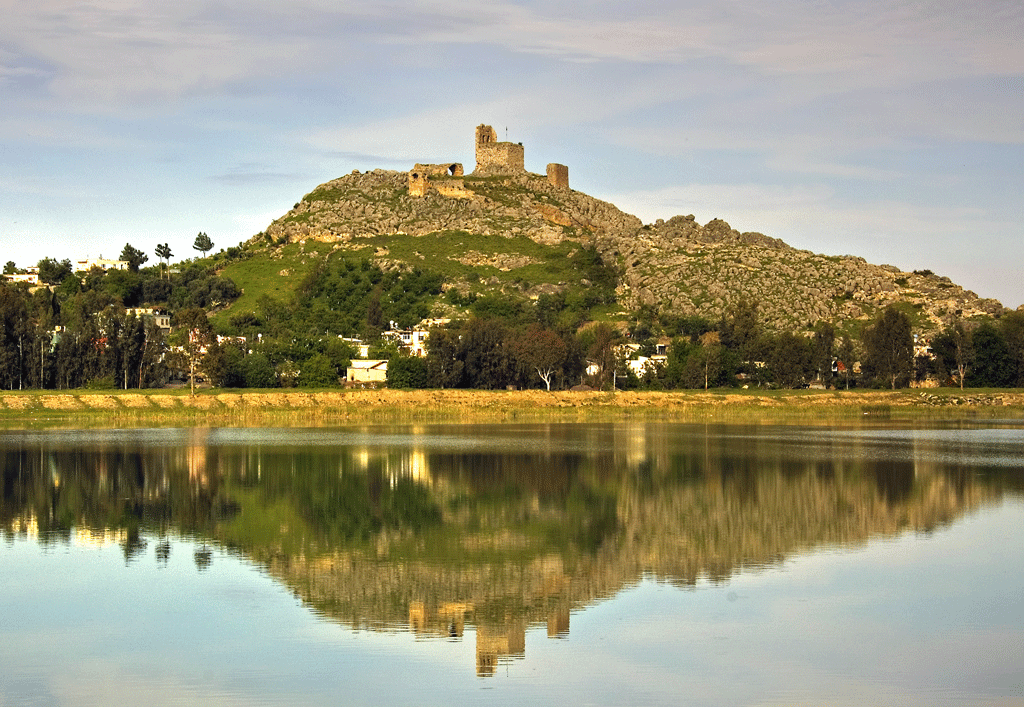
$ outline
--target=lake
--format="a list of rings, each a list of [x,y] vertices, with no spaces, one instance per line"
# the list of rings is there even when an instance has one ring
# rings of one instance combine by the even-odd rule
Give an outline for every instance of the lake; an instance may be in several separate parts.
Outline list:
[[[375,426],[304,429],[187,429],[0,431],[3,490],[0,511],[0,705],[443,705],[447,704],[740,705],[1024,705],[1024,424],[1020,420],[887,423],[852,426],[731,425],[646,423]]]

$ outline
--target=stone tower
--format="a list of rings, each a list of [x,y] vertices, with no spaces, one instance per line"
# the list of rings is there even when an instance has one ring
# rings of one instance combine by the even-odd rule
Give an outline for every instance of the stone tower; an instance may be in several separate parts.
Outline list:
[[[549,163],[546,170],[548,180],[553,186],[569,188],[568,166],[556,163]]]
[[[476,127],[476,167],[473,174],[478,175],[516,174],[525,172],[524,159],[524,149],[522,144],[507,142],[498,142],[495,130],[491,126],[482,124]]]

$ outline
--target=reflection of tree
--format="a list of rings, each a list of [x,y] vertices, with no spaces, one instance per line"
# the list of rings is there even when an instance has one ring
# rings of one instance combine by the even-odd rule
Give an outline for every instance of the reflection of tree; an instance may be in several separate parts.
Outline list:
[[[126,565],[130,563],[144,553],[148,545],[146,541],[140,537],[138,525],[131,524],[129,527],[122,545]]]
[[[212,552],[205,543],[194,551],[194,561],[198,571],[202,572],[210,566],[212,562]]]
[[[7,449],[0,452],[3,496],[0,500],[0,527],[9,528],[16,518],[32,518],[41,537],[69,537],[72,526],[125,531],[124,549],[126,561],[133,560],[144,547],[143,531],[158,529],[164,533],[169,525],[187,533],[212,534],[216,523],[237,513],[237,507],[221,494],[216,476],[204,485],[189,483],[187,448],[160,448],[150,451],[131,445],[125,447],[115,446],[100,448],[59,448]]]
[[[166,565],[169,560],[171,549],[170,541],[165,538],[155,546],[155,554],[157,562]]]
[[[671,435],[646,426],[551,426],[520,444],[515,430],[500,430],[511,451],[494,453],[473,446],[411,450],[397,448],[196,446],[142,448],[131,444],[94,448],[26,446],[1,452],[0,528],[24,527],[30,518],[48,542],[63,542],[75,526],[119,529],[126,562],[136,562],[145,548],[147,531],[156,537],[155,561],[167,563],[171,548],[168,533],[199,538],[193,558],[199,572],[211,566],[214,542],[239,549],[327,616],[359,628],[389,628],[402,623],[425,635],[461,638],[467,624],[476,632],[478,673],[491,674],[499,661],[522,654],[526,627],[541,624],[552,637],[568,633],[570,612],[650,575],[682,585],[725,580],[744,568],[769,566],[806,547],[862,543],[873,535],[937,527],[1007,491],[1024,492],[1024,480],[995,468],[951,467],[927,460],[951,456],[926,447],[896,456],[889,447],[874,448],[869,439],[742,434],[740,429],[673,428]],[[202,473],[195,473],[197,454],[203,459]]]

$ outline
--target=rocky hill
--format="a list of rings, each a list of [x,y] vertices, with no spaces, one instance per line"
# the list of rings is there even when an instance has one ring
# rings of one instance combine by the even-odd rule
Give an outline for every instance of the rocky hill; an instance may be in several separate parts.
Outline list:
[[[436,268],[445,273],[445,263],[461,265],[463,269],[446,273],[446,286],[468,291],[484,286],[506,293],[533,297],[581,285],[550,262],[580,247],[593,247],[618,273],[617,300],[626,315],[646,304],[674,314],[716,318],[742,298],[757,301],[763,322],[772,329],[802,330],[823,319],[844,327],[870,318],[889,303],[903,303],[920,331],[935,330],[955,318],[1000,313],[1003,307],[928,271],[904,272],[889,265],[873,265],[855,256],[828,256],[796,249],[760,233],[740,233],[718,218],[702,226],[690,215],[646,225],[613,205],[553,182],[544,176],[523,172],[504,175],[432,175],[423,196],[410,194],[410,173],[381,170],[352,173],[319,186],[247,244],[251,248],[280,248],[289,243],[311,241],[332,244],[331,249],[360,252],[387,269]],[[431,247],[391,248],[412,238]],[[522,247],[528,241],[542,248]]]

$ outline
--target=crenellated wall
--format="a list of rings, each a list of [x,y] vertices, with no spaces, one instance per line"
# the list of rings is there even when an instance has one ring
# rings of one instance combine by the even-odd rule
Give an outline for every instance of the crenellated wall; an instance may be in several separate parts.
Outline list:
[[[498,142],[496,134],[492,126],[481,125],[476,128],[476,167],[473,174],[478,175],[509,174],[517,174],[525,172],[524,149],[523,144],[507,142]]]

